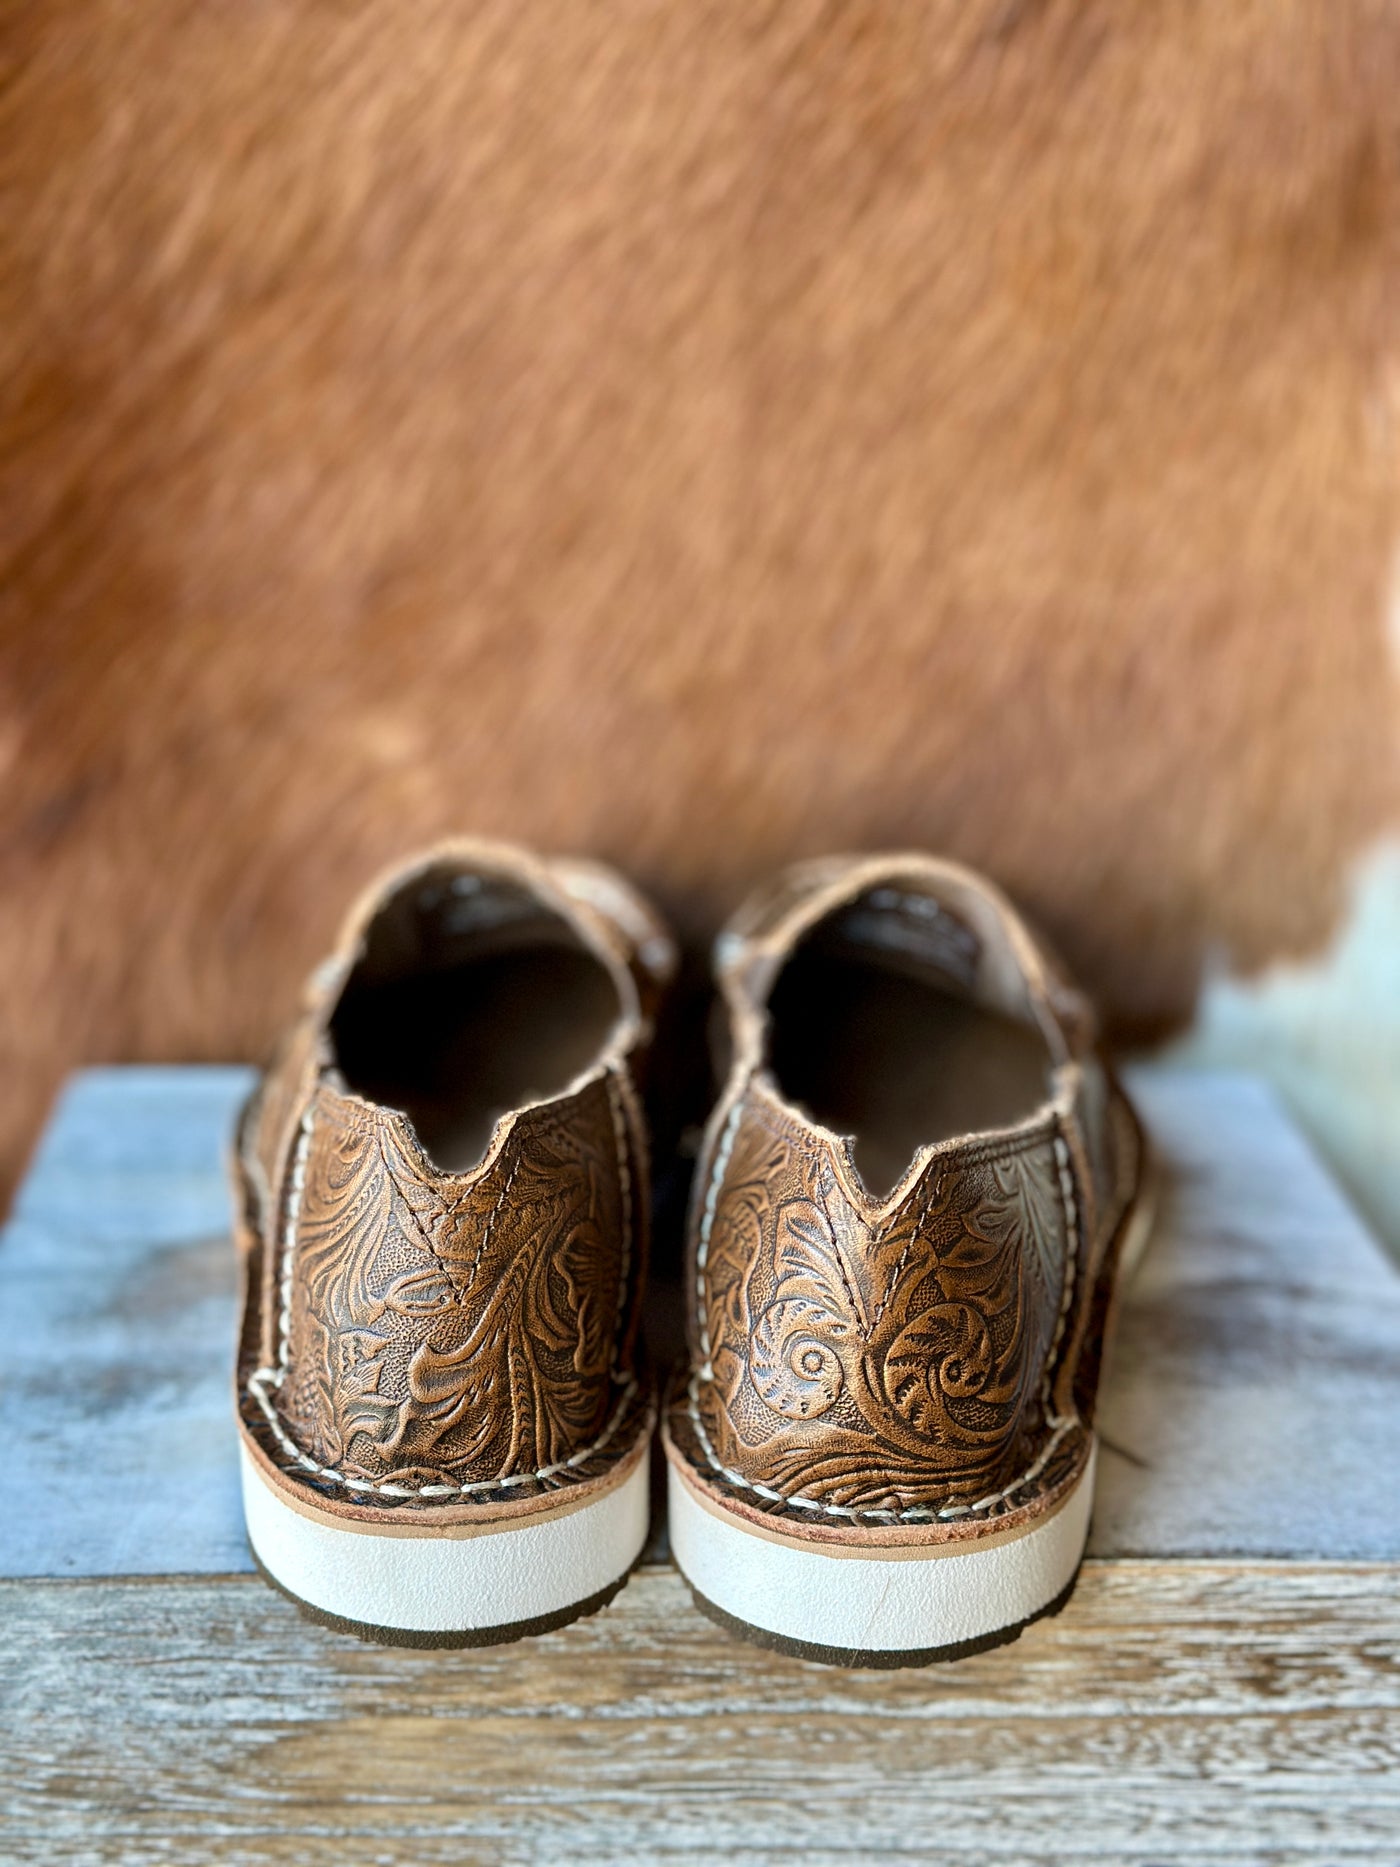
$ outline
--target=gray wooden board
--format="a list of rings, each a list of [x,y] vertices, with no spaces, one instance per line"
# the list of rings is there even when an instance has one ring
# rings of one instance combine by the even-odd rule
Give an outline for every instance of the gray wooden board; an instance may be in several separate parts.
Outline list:
[[[1248,1077],[1140,1068],[1127,1079],[1164,1168],[1162,1207],[1153,1239],[1125,1298],[1106,1381],[1100,1424],[1104,1441],[1090,1552],[1104,1556],[1248,1556],[1332,1560],[1400,1559],[1400,1277],[1266,1086]]]
[[[1372,1560],[1400,1559],[1400,1280],[1267,1089],[1250,1078],[1140,1068],[1130,1080],[1166,1172],[1162,1219],[1125,1303],[1100,1419],[1106,1441],[1091,1550],[1095,1555],[1228,1556]],[[0,1404],[17,1508],[0,1519],[0,1577],[231,1573],[250,1568],[241,1526],[229,1382],[235,1299],[224,1160],[230,1121],[252,1078],[244,1069],[191,1067],[96,1069],[77,1076],[61,1100],[0,1242],[0,1309],[8,1344]]]
[[[0,1411],[15,1504],[0,1516],[0,1576],[238,1572],[252,1567],[243,1529],[232,1421],[231,1371],[236,1281],[224,1160],[234,1112],[254,1079],[247,1069],[201,1067],[91,1069],[73,1078],[59,1101],[0,1241],[0,1320],[7,1346],[0,1368]]]

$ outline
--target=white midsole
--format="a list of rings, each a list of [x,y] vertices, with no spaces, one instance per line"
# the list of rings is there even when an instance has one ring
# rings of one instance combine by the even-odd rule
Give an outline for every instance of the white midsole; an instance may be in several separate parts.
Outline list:
[[[399,1535],[378,1526],[362,1529],[311,1518],[284,1501],[261,1474],[245,1446],[241,1446],[243,1496],[249,1539],[262,1565],[290,1593],[325,1613],[365,1625],[428,1633],[462,1633],[490,1629],[557,1613],[584,1602],[622,1578],[640,1553],[648,1528],[648,1461],[642,1457],[624,1481],[596,1501],[573,1509],[509,1522],[485,1535]]]
[[[819,1647],[857,1651],[911,1652],[981,1639],[1023,1623],[1053,1602],[1072,1580],[1087,1540],[1093,1495],[1095,1446],[1082,1477],[1056,1513],[1015,1539],[954,1553],[905,1549],[867,1555],[767,1537],[732,1514],[702,1505],[673,1464],[668,1468],[670,1540],[677,1564],[697,1592],[734,1619],[789,1640]]]

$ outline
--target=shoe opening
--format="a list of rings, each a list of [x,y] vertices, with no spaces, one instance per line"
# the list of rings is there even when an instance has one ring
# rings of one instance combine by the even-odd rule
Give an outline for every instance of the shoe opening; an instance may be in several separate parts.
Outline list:
[[[569,922],[518,881],[443,867],[416,875],[375,914],[329,1026],[335,1064],[349,1089],[367,1100],[405,1112],[431,1162],[444,1171],[466,1171],[482,1159],[499,1116],[522,1105],[558,1096],[599,1057],[623,1012],[614,978]]]
[[[769,992],[769,1067],[783,1096],[833,1133],[850,1137],[856,1167],[870,1195],[882,1198],[899,1183],[919,1149],[951,1138],[1014,1125],[1037,1112],[1051,1092],[1052,1056],[1029,1006],[991,1004],[977,986],[976,936],[959,919],[925,896],[904,896],[884,887],[824,919],[797,944]]]

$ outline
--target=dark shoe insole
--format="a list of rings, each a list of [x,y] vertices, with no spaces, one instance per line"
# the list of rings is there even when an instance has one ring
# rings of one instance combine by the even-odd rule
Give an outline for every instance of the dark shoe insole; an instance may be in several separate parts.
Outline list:
[[[525,1103],[557,1095],[597,1057],[618,1014],[617,992],[604,967],[586,951],[546,946],[481,957],[456,967],[349,987],[333,1021],[339,1068],[352,1090],[372,1101],[406,1111],[430,1160],[445,1171],[465,1171],[482,1159],[498,1116]]]
[[[771,998],[773,1070],[783,1094],[837,1134],[854,1136],[854,1160],[867,1187],[875,1197],[892,1190],[919,1149],[945,1139],[1011,1125],[1033,1113],[1049,1095],[1048,1050],[1038,1030],[944,991],[933,981],[842,955],[799,950],[783,971]]]

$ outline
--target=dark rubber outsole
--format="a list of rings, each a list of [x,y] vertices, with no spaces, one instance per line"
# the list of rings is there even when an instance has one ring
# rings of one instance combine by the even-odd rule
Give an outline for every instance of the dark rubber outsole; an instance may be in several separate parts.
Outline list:
[[[761,1647],[809,1662],[853,1670],[893,1670],[922,1667],[958,1660],[1012,1643],[1034,1622],[1057,1615],[1069,1601],[1078,1580],[1079,1568],[1056,1597],[1025,1619],[983,1636],[938,1646],[916,1649],[862,1649],[838,1648],[795,1640],[771,1632],[732,1616],[704,1596],[685,1578],[695,1603],[702,1613],[722,1629]]]
[[[492,1647],[550,1632],[595,1613],[608,1605],[620,1591],[631,1573],[630,1569],[610,1585],[579,1602],[544,1615],[481,1629],[433,1631],[404,1629],[351,1620],[321,1610],[286,1588],[252,1552],[257,1571],[265,1582],[294,1605],[305,1618],[338,1633],[347,1634],[369,1644],[405,1649],[432,1650]]]

